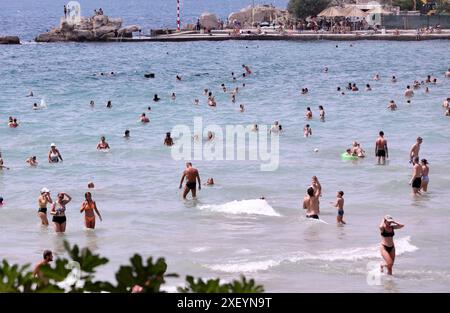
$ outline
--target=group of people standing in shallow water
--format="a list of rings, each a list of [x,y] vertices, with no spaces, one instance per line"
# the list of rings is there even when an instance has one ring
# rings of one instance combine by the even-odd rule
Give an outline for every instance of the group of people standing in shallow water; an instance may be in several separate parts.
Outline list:
[[[38,199],[38,214],[42,225],[49,226],[47,214],[48,207],[50,204],[50,212],[56,233],[65,233],[67,221],[66,207],[72,200],[71,196],[63,192],[58,193],[56,201],[52,200],[49,189],[43,188]],[[405,227],[386,214],[379,226],[381,238],[381,254],[384,260],[380,267],[381,271],[387,270],[387,274],[392,274],[392,269],[395,259],[394,230]],[[420,160],[419,156],[420,146],[424,139],[418,137],[416,143],[410,149],[410,161],[413,166],[413,172],[410,182],[414,194],[419,194],[421,190],[426,192],[429,180],[429,172],[428,161],[424,159]],[[317,177],[313,175],[311,185],[307,189],[302,205],[307,219],[319,219],[320,211],[320,197],[322,197],[322,187]],[[184,181],[183,200],[190,193],[196,198],[196,191],[201,189],[200,172],[188,162],[181,178],[179,187],[182,188]],[[86,228],[95,229],[96,215],[102,222],[102,217],[92,196],[91,192],[86,192],[84,200],[80,208],[80,213],[84,213],[84,224]],[[378,160],[378,164],[386,164],[386,160],[389,156],[387,141],[384,137],[384,132],[380,131],[375,143],[375,155]],[[344,191],[338,190],[336,196],[336,201],[329,203],[337,209],[336,222],[341,225],[347,224],[344,220]],[[47,156],[49,163],[57,163],[63,160],[61,154],[53,143]],[[356,140],[347,152],[353,156],[364,157],[365,152]],[[205,94],[209,106],[214,107],[218,104],[211,90],[205,89]],[[98,150],[111,149],[104,136],[97,145]],[[283,129],[276,120],[270,131],[272,133],[281,133]],[[170,133],[166,133],[163,145],[172,146],[173,142]],[[303,130],[305,138],[311,136],[312,132],[310,125],[306,124]],[[404,97],[411,98],[415,93],[409,85],[404,93]],[[325,110],[321,104],[319,110],[320,121],[325,122]],[[235,103],[239,89],[237,86],[231,93],[231,101]],[[143,123],[147,123],[151,120],[143,112],[138,120]],[[359,90],[355,83],[349,83],[346,89],[355,92]],[[311,120],[314,116],[309,106],[305,115],[306,120]],[[246,77],[252,73],[248,66],[242,65],[245,70],[241,77]],[[37,165],[36,157],[32,156],[26,161],[31,165]],[[449,104],[450,98],[442,105],[446,112],[450,112]],[[10,127],[18,127],[17,120],[10,118]],[[429,76],[425,83],[436,84],[436,79]],[[398,107],[392,100],[388,107],[393,111]],[[304,96],[309,92],[308,88],[303,88],[301,92]],[[214,180],[210,177],[206,185],[214,185]],[[417,89],[423,84],[414,82],[413,88]],[[156,93],[153,98],[154,102],[161,101]],[[126,129],[124,137],[130,138],[130,131]],[[365,91],[371,91],[372,87],[367,83]],[[108,101],[106,108],[112,108],[112,101]],[[0,168],[5,168],[0,154]],[[227,87],[222,83],[222,90],[227,93]],[[394,75],[390,81],[394,84],[397,80]],[[380,80],[380,75],[376,74],[373,80]],[[240,104],[240,111],[244,112],[244,105]],[[182,81],[181,77],[177,74],[176,81]],[[176,94],[172,93],[171,99],[176,100]],[[232,73],[233,82],[237,80],[236,76]],[[450,68],[445,76],[450,78]],[[255,123],[254,131],[258,131],[258,127]],[[194,103],[199,105],[199,100],[195,99]],[[94,107],[94,101],[91,101],[90,105]],[[337,91],[342,91],[339,86]],[[88,188],[94,188],[91,184]]]
[[[49,224],[47,215],[48,205],[50,205],[50,215],[52,215],[52,221],[54,224],[55,233],[65,233],[67,221],[66,214],[66,207],[72,200],[71,196],[64,192],[58,193],[56,201],[53,201],[49,189],[44,187],[41,190],[38,200],[38,215],[43,226],[48,226]],[[96,203],[92,198],[91,192],[85,192],[85,201],[81,204],[80,213],[85,213],[85,227],[89,229],[94,229],[95,227],[96,214],[102,222],[102,217],[97,207]]]

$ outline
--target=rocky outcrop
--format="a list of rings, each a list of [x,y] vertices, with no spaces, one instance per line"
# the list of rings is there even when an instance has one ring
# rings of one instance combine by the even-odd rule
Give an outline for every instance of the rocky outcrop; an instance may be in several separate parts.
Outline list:
[[[20,44],[20,41],[19,37],[15,36],[3,36],[5,37],[0,36],[0,44]]]
[[[219,21],[218,17],[214,14],[209,13],[205,12],[199,18],[200,24],[202,27],[206,27],[208,29],[217,29],[219,26]]]
[[[234,12],[229,15],[228,20],[230,26],[240,25],[241,28],[246,27],[252,27],[252,22],[257,25],[263,22],[267,22],[271,23],[274,22],[278,23],[283,24],[289,19],[289,14],[286,10],[280,9],[270,5],[260,5],[253,8],[250,6],[245,8],[238,12]]]
[[[111,38],[120,37],[132,37],[133,32],[139,31],[139,26],[135,25],[124,27],[122,27],[122,19],[118,18],[110,18],[104,15],[97,15],[90,18],[81,17],[80,21],[75,24],[71,24],[62,17],[59,27],[54,28],[48,32],[38,35],[34,40],[38,42],[50,42],[73,41],[77,42],[88,41],[105,41]]]

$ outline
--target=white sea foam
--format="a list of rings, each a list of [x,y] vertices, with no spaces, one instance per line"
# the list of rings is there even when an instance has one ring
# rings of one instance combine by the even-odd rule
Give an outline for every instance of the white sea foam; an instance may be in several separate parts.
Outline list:
[[[219,212],[229,214],[244,214],[255,215],[276,216],[280,216],[267,202],[266,200],[258,199],[252,199],[250,200],[232,201],[224,204],[216,205],[204,205],[198,206],[199,209],[214,212]]]
[[[234,262],[211,265],[204,265],[211,270],[229,273],[242,272],[251,272],[264,271],[270,268],[278,266],[284,263],[297,263],[303,261],[313,260],[329,262],[338,261],[358,261],[364,259],[371,259],[380,258],[379,244],[368,247],[361,247],[345,249],[336,249],[320,252],[315,254],[300,252],[279,257],[274,259],[253,261]],[[409,252],[413,252],[419,249],[410,243],[410,236],[399,238],[396,242],[396,256]]]

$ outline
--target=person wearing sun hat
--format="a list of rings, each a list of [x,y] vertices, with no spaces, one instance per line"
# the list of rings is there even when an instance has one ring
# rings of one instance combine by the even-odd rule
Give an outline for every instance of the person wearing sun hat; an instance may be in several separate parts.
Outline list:
[[[54,202],[53,201],[50,195],[50,191],[47,187],[43,187],[40,192],[40,195],[38,199],[38,215],[41,220],[41,222],[43,226],[47,226],[49,225],[47,217],[47,204],[51,204]]]
[[[381,272],[384,272],[384,268],[387,268],[387,274],[392,276],[392,271],[395,259],[395,248],[393,238],[395,234],[393,229],[399,229],[405,226],[395,221],[393,217],[389,215],[385,215],[379,227],[381,234],[382,239],[381,241],[381,245],[380,249],[381,255],[384,260],[380,265]]]
[[[49,163],[58,163],[60,159],[62,161],[63,161],[62,157],[59,151],[56,147],[56,145],[57,144],[53,143],[49,146],[51,147],[48,155],[48,159]]]

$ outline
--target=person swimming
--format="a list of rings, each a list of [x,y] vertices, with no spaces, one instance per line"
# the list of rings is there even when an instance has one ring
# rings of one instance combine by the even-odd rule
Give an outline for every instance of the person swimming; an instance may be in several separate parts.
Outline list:
[[[36,156],[32,156],[30,157],[26,160],[26,164],[27,163],[31,166],[37,166],[38,164]]]
[[[11,121],[11,117],[8,123],[8,126],[11,128],[17,128],[19,125],[16,118],[13,118]]]
[[[177,81],[181,81],[182,80],[181,76],[177,75],[176,74],[176,79]]]
[[[123,137],[127,139],[130,138],[130,132],[127,128],[127,130],[125,130],[124,135]]]
[[[90,192],[86,192],[85,195],[85,200],[82,204],[80,209],[80,213],[85,213],[85,227],[89,229],[94,229],[95,227],[95,214],[97,214],[100,220],[101,221],[102,221],[102,217],[97,207],[96,202],[92,200],[92,195]]]
[[[396,77],[394,76],[392,76],[391,81],[392,83],[396,83],[397,81]]]
[[[410,98],[414,96],[414,92],[409,85],[406,88],[405,92],[404,90],[404,96],[408,98]]]
[[[9,167],[6,167],[4,164],[4,162],[2,158],[2,154],[0,151],[0,170],[4,169],[4,168],[8,170],[9,170]]]
[[[279,122],[277,121],[275,121],[273,125],[271,127],[269,131],[272,135],[272,133],[274,134],[278,134],[279,132]]]
[[[33,97],[34,96],[33,91],[30,90],[30,91],[26,97]]]
[[[207,181],[205,185],[210,186],[214,185],[214,179],[211,177],[207,179]]]
[[[50,147],[50,150],[48,154],[48,159],[49,163],[58,163],[59,161],[63,161],[63,159],[59,151],[56,147],[56,144],[52,143]]]
[[[171,98],[173,101],[176,100],[176,94],[173,92],[171,96]]]
[[[153,101],[156,102],[160,101],[161,100],[156,93],[155,95],[154,93]]]
[[[107,102],[106,108],[112,108],[112,102],[113,101],[109,100]]]
[[[197,99],[194,99],[194,105],[199,105],[199,99],[195,98]]]
[[[90,189],[94,189],[95,187],[94,183],[91,181],[90,181],[87,186],[89,190]]]
[[[96,149],[99,150],[103,150],[110,149],[110,147],[108,143],[106,142],[106,138],[103,136],[102,136],[99,143],[97,145]]]
[[[150,120],[146,115],[145,113],[142,113],[139,120],[141,123],[149,123],[150,121]]]
[[[351,88],[352,91],[359,91],[359,90],[355,83],[354,82]]]
[[[313,115],[311,110],[310,107],[307,107],[305,115],[306,120],[307,119],[312,119]]]
[[[304,132],[304,137],[306,138],[312,135],[312,129],[311,129],[309,124],[306,124],[303,130]]]
[[[164,140],[164,145],[168,146],[172,146],[174,143],[172,137],[171,139],[171,134],[172,133],[168,132],[167,131],[166,136]]]
[[[371,84],[366,84],[365,92],[366,91],[372,91],[372,89],[370,85]]]
[[[377,81],[380,80],[380,77],[379,73],[376,73],[373,78],[373,80]]]
[[[239,108],[240,112],[244,112],[245,111],[244,106],[243,104],[240,104],[240,110]]]
[[[320,120],[321,122],[325,122],[325,113],[324,109],[322,105],[319,105],[319,114]]]
[[[388,105],[387,108],[391,110],[392,111],[396,110],[397,108],[397,104],[393,101],[395,100],[391,100]]]

